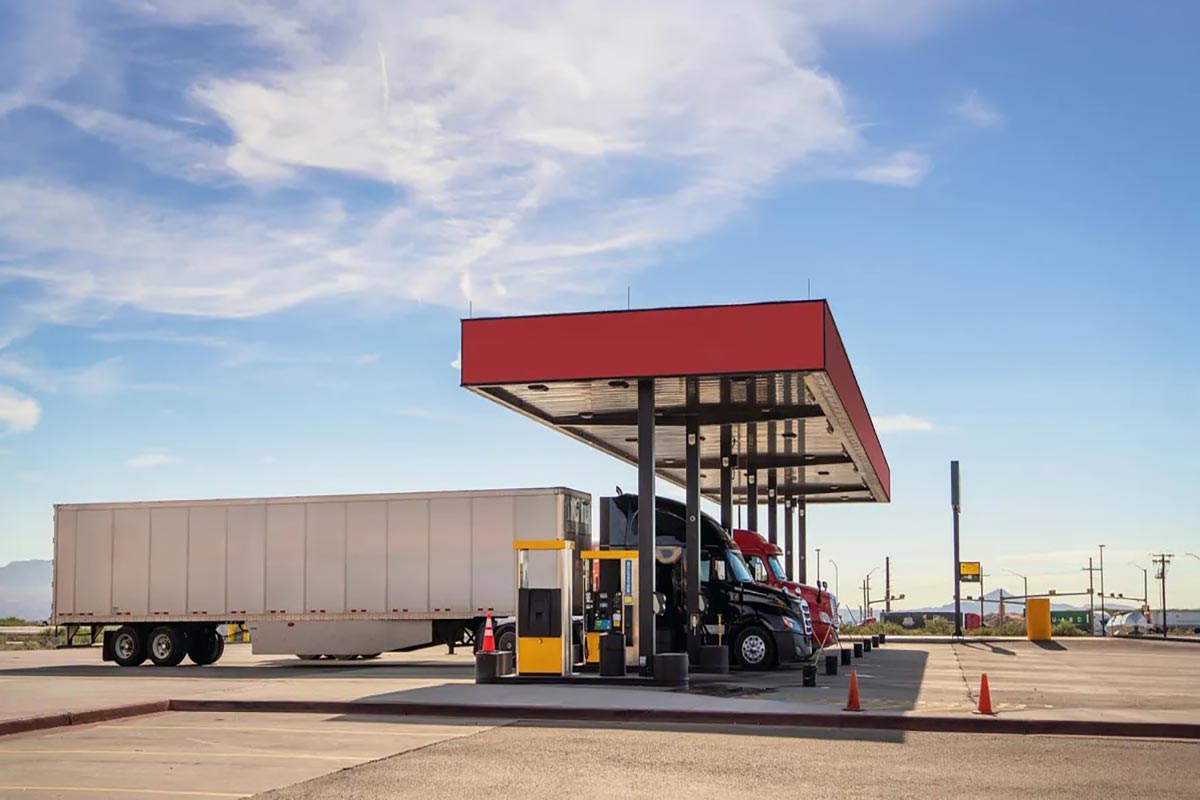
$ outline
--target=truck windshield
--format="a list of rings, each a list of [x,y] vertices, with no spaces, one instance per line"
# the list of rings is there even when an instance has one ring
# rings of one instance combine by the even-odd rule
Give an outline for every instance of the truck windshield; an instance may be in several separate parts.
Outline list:
[[[779,561],[777,556],[770,556],[768,559],[768,564],[776,579],[782,582],[788,581],[785,569]]]
[[[747,583],[753,583],[754,579],[752,574],[742,557],[738,552],[732,550],[727,552],[727,560],[732,577],[734,582]]]

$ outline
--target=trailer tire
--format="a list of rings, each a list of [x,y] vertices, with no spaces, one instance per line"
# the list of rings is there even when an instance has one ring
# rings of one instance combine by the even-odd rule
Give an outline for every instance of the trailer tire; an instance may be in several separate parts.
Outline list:
[[[494,630],[495,645],[497,650],[515,652],[516,648],[516,634],[515,627],[511,625],[504,625]]]
[[[158,666],[176,667],[185,657],[187,648],[186,638],[181,629],[175,626],[160,626],[151,630],[146,642],[150,659]]]
[[[764,670],[770,668],[774,662],[774,643],[772,637],[763,629],[757,626],[750,626],[741,630],[733,640],[733,654],[738,664],[743,668],[749,670]]]
[[[147,654],[146,639],[141,631],[133,626],[125,625],[118,629],[113,637],[113,659],[119,666],[126,667],[138,666],[146,660]]]
[[[371,660],[379,658],[383,654],[380,652],[373,653],[363,654],[360,657],[364,660]]]
[[[223,653],[225,641],[211,626],[194,630],[188,634],[186,648],[188,658],[196,664],[202,666],[215,663]]]
[[[322,656],[319,654],[297,654],[298,658],[305,661],[312,661],[319,660]]]

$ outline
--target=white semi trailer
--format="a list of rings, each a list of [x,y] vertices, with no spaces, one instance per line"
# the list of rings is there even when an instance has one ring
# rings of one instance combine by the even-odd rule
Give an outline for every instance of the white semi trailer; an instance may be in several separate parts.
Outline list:
[[[89,626],[93,640],[103,631],[104,658],[129,667],[143,662],[175,666],[186,656],[200,665],[216,662],[225,648],[220,626],[236,622],[249,628],[254,653],[350,658],[438,644],[472,644],[489,613],[500,622],[497,633],[502,646],[512,646],[516,591],[514,539],[572,540],[577,551],[590,545],[591,495],[566,488],[532,489],[64,505],[55,506],[53,621],[72,634]],[[556,586],[555,562],[549,558],[529,563],[530,586]],[[573,612],[582,612],[581,577],[576,576]]]

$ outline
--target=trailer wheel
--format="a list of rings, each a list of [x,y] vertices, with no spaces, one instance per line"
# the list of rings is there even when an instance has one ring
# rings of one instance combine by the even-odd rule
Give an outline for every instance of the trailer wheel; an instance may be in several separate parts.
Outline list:
[[[302,660],[308,661],[312,661],[319,660],[322,656],[319,654],[298,654],[297,657]]]
[[[215,663],[223,653],[224,647],[224,639],[218,635],[215,629],[207,627],[194,630],[187,636],[186,650],[188,658],[196,664],[201,666]]]
[[[377,651],[376,653],[362,654],[360,657],[364,660],[371,660],[376,659],[380,657],[382,653]]]
[[[517,638],[515,628],[510,625],[504,625],[494,632],[496,649],[502,651],[515,651]]]
[[[748,670],[763,670],[768,668],[774,663],[774,644],[769,634],[764,630],[756,626],[744,628],[735,638],[733,644],[734,656],[738,664]]]
[[[157,666],[176,666],[185,658],[187,648],[185,636],[179,628],[174,626],[160,626],[152,629],[146,643],[150,658]]]
[[[125,625],[118,629],[113,638],[113,656],[116,663],[123,667],[137,666],[143,663],[147,657],[146,641],[141,632],[133,626]]]

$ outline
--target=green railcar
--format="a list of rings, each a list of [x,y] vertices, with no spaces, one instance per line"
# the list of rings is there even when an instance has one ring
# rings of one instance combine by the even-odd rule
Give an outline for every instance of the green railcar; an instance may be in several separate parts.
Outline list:
[[[1055,624],[1061,621],[1068,621],[1082,630],[1087,631],[1089,627],[1089,612],[1085,610],[1070,610],[1068,611],[1051,611],[1051,623]]]

